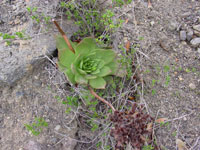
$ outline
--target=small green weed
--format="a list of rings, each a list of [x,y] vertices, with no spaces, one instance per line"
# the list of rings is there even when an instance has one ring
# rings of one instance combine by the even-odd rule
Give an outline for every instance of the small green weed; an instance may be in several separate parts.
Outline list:
[[[169,75],[167,75],[165,81],[165,85],[168,86],[170,82],[171,78]]]
[[[143,146],[142,150],[154,150],[154,147],[150,145],[146,145],[148,146]]]
[[[15,34],[21,39],[23,39],[24,38],[24,34],[21,32],[16,32]]]
[[[98,147],[99,149],[102,144],[102,142],[98,142],[96,145],[97,149]]]
[[[183,70],[181,66],[180,68],[179,66],[178,71],[182,71]]]
[[[152,79],[152,87],[155,86],[155,85],[157,81],[158,80]]]
[[[160,125],[160,127],[169,127],[170,123],[169,125],[169,122],[161,122]]]
[[[103,13],[100,13],[103,11],[100,11],[98,6],[95,4],[97,4],[97,0],[84,0],[80,2],[76,1],[62,2],[60,4],[61,8],[65,8],[68,19],[73,19],[75,20],[75,24],[79,26],[80,30],[78,32],[74,33],[74,36],[78,36],[82,37],[89,36],[94,36],[99,44],[106,44],[110,42],[110,33],[114,32],[115,30],[121,26],[124,21],[121,19],[119,19],[115,21],[113,21],[114,13],[111,9],[107,10]]]
[[[172,134],[172,136],[176,137],[177,133],[175,130]]]
[[[186,67],[185,72],[190,73],[191,71],[188,67],[187,69]]]
[[[165,65],[164,67],[164,71],[165,73],[170,71],[170,66],[169,65]]]
[[[25,38],[25,34],[22,32],[15,32],[14,34],[2,33],[0,33],[0,35],[3,39],[4,40],[5,40],[7,46],[11,45],[13,40],[21,39],[25,39],[23,40],[27,39]]]
[[[3,40],[8,39],[15,39],[15,36],[14,35],[10,35],[6,33],[2,35]]]
[[[132,2],[132,0],[112,0],[112,1],[114,5],[115,6],[120,7],[126,4],[128,4]]]
[[[43,21],[44,23],[48,25],[51,19],[51,17],[49,16],[45,16],[44,13],[41,13],[41,14],[37,12],[38,8],[36,7],[28,7],[26,8],[28,13],[30,14],[30,18],[38,24]]]
[[[153,88],[151,92],[153,96],[156,94],[156,90],[154,89]]]
[[[93,118],[88,121],[88,122],[91,127],[91,131],[94,132],[99,129],[99,124],[96,123]]]
[[[42,118],[35,118],[35,122],[31,124],[25,124],[26,129],[29,131],[31,131],[32,134],[36,136],[37,136],[42,132],[43,128],[44,127],[48,127],[48,123]]]
[[[109,145],[103,147],[105,148],[103,149],[107,150],[111,150],[111,146]]]
[[[193,74],[194,73],[198,70],[197,69],[193,67],[192,70]]]

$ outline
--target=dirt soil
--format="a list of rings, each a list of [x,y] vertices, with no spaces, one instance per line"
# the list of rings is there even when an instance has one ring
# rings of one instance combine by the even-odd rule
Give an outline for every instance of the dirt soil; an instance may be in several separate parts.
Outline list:
[[[161,126],[159,125],[154,126],[156,142],[160,146],[162,150],[176,150],[177,146],[176,142],[178,138],[186,144],[187,149],[194,150],[200,150],[200,56],[200,44],[196,46],[192,45],[189,39],[180,40],[180,31],[188,32],[193,29],[193,25],[200,25],[200,0],[152,0],[152,8],[148,8],[148,1],[140,0],[136,0],[133,2],[120,8],[116,8],[116,14],[122,17],[127,21],[120,30],[113,35],[115,49],[118,42],[124,45],[128,40],[132,45],[139,44],[138,53],[142,59],[139,63],[141,77],[144,82],[144,87],[141,101],[146,104],[147,109],[150,114],[156,118],[166,118],[169,122]],[[65,115],[66,107],[58,102],[55,98],[56,95],[62,96],[65,94],[70,94],[70,90],[65,93],[58,91],[57,85],[54,81],[62,80],[64,82],[63,76],[57,72],[51,72],[52,65],[47,60],[42,65],[34,70],[30,76],[24,78],[14,86],[0,89],[0,150],[24,150],[30,141],[42,143],[37,150],[41,149],[50,150],[68,150],[73,149],[80,150],[92,149],[91,146],[83,146],[77,141],[72,139],[78,138],[77,131],[88,138],[92,137],[89,132],[77,127],[77,120],[70,124],[70,132],[66,124],[73,118],[73,114]],[[49,123],[49,127],[44,129],[41,135],[35,137],[23,127],[25,123],[31,123],[35,117],[43,117]],[[192,39],[199,37],[198,33],[191,36]],[[50,71],[53,76],[49,76]]]

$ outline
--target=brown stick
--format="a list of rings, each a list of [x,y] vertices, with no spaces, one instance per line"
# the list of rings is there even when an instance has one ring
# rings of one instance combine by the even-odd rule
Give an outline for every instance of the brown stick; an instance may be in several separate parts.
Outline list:
[[[63,31],[55,20],[52,20],[61,34],[66,42],[70,50],[74,53],[75,53],[75,51],[72,46],[67,36],[65,35],[64,31]]]
[[[95,93],[91,87],[89,87],[90,93],[98,99],[107,105],[112,109],[113,113],[116,111],[114,107],[111,105],[113,104],[111,104],[107,101]]]

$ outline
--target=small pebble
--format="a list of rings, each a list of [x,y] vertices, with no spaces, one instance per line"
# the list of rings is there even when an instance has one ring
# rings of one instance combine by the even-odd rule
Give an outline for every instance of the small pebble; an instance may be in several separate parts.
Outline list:
[[[192,83],[190,83],[189,86],[192,90],[196,89],[196,85]]]
[[[186,12],[180,15],[182,16],[180,17],[185,18],[191,15],[191,13],[190,12]]]
[[[187,36],[186,37],[186,32],[187,31],[184,30],[180,31],[180,40],[185,41]]]
[[[193,29],[200,32],[200,24],[199,25],[195,25],[194,24]]]
[[[189,41],[192,39],[194,33],[193,30],[189,30],[187,33],[187,38],[186,36],[188,42]]]
[[[194,34],[199,37],[200,37],[200,31],[194,30]]]
[[[178,77],[181,82],[182,80],[184,79],[180,76]]]
[[[200,46],[200,38],[195,38],[191,40],[190,43],[193,47],[198,47],[199,44]]]
[[[153,21],[151,21],[150,24],[152,26],[156,23]]]
[[[200,48],[198,48],[197,51],[200,55]]]
[[[18,97],[24,96],[24,92],[22,91],[17,91],[16,94],[17,98]]]
[[[58,125],[54,128],[56,131],[60,130],[61,126],[59,125]]]
[[[124,43],[127,43],[128,39],[128,37],[124,37],[123,41],[124,39]]]
[[[56,144],[59,140],[60,139],[53,137],[55,138],[50,139],[50,142],[54,144]]]
[[[16,19],[14,22],[15,25],[19,24],[21,22],[20,19]]]
[[[169,30],[174,31],[178,28],[178,23],[175,21],[171,21],[169,24],[169,28],[168,26]]]

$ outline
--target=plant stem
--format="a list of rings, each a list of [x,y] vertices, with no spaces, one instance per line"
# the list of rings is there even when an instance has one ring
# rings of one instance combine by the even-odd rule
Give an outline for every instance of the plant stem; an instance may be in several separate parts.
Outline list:
[[[75,53],[75,51],[72,46],[68,38],[65,34],[64,31],[63,31],[55,20],[52,20],[61,34],[66,42],[66,43],[71,51],[74,53]]]
[[[90,87],[89,86],[90,93],[94,96],[99,100],[106,104],[107,105],[112,109],[113,113],[116,111],[112,104],[107,101],[95,93],[93,89]]]

